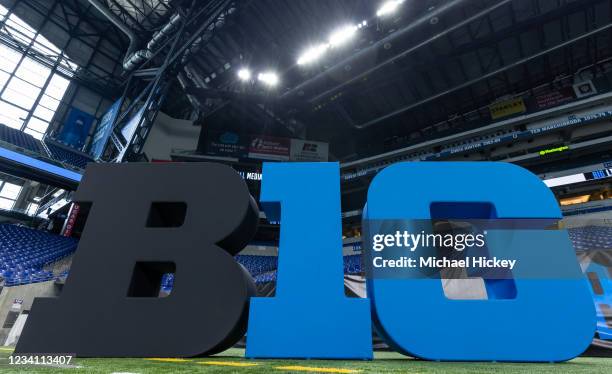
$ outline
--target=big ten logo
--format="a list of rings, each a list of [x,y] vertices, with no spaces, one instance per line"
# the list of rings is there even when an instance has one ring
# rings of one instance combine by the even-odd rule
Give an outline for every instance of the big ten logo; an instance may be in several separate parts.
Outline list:
[[[339,163],[266,163],[264,167],[260,202],[269,220],[281,222],[276,296],[269,298],[256,298],[253,277],[233,258],[256,233],[259,211],[242,178],[230,167],[210,163],[194,164],[153,164],[90,165],[75,195],[75,202],[92,204],[90,213],[62,295],[58,298],[37,298],[16,350],[19,354],[39,352],[72,352],[84,357],[178,357],[210,355],[230,347],[247,333],[246,356],[257,358],[325,358],[372,359],[372,327],[394,350],[430,360],[562,361],[575,357],[589,345],[595,331],[595,312],[585,277],[559,279],[555,269],[547,269],[546,256],[555,256],[556,265],[572,272],[581,272],[565,231],[544,232],[533,249],[525,242],[517,257],[547,271],[545,279],[484,279],[489,297],[485,300],[448,300],[444,295],[440,279],[367,279],[367,298],[346,298],[343,286]],[[363,220],[408,219],[430,219],[433,215],[472,218],[481,213],[465,208],[474,203],[489,206],[486,214],[495,218],[556,219],[562,218],[553,194],[537,177],[522,168],[504,163],[398,163],[381,171],[369,186]],[[162,273],[175,273],[175,284],[170,297],[156,298]],[[520,258],[520,252],[541,251],[541,256]],[[445,208],[432,213],[435,203]]]

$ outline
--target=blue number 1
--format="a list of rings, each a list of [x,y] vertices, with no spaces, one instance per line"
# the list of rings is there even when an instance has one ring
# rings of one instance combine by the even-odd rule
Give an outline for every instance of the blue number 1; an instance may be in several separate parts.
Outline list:
[[[368,299],[347,298],[344,293],[343,262],[342,255],[339,168],[338,163],[265,163],[263,171],[261,202],[268,219],[281,222],[276,295],[272,298],[252,298],[250,306],[246,356],[254,358],[321,358],[372,359],[372,348],[370,308]]]

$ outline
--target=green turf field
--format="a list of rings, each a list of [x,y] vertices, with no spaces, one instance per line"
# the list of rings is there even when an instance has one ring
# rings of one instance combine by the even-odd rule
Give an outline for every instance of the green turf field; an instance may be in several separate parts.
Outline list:
[[[36,366],[11,366],[7,360],[12,351],[4,347],[0,351],[0,373],[126,373],[240,373],[249,374],[272,373],[355,373],[492,373],[499,374],[510,373],[522,374],[527,373],[593,373],[612,374],[612,359],[590,358],[579,358],[566,363],[554,364],[485,363],[442,363],[419,361],[391,352],[377,352],[375,361],[270,360],[249,360],[242,358],[244,351],[239,349],[231,349],[215,357],[181,360],[174,362],[170,360],[122,359],[75,359],[71,368]]]

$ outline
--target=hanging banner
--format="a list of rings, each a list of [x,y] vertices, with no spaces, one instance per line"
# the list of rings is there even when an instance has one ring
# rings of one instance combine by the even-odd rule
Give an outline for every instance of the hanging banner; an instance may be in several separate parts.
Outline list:
[[[561,105],[570,101],[574,100],[574,92],[571,87],[565,87],[560,89],[545,93],[535,96],[534,100],[535,108],[539,110]]]
[[[252,138],[249,148],[248,158],[285,161],[289,160],[290,152],[290,139],[286,138],[279,138],[264,136],[256,136]]]
[[[249,145],[249,136],[243,136],[233,132],[209,132],[204,146],[204,151],[207,155],[237,158],[244,158],[247,156]]]
[[[526,111],[526,107],[523,99],[523,97],[516,98],[497,102],[489,105],[490,114],[492,119],[496,119],[516,114],[522,113]]]
[[[63,230],[61,235],[67,237],[71,237],[74,227],[77,218],[80,211],[80,207],[77,203],[73,203],[71,207],[67,218],[64,224]]]
[[[97,160],[101,157],[112,131],[113,125],[119,113],[121,106],[121,98],[111,105],[100,121],[93,137],[89,153]]]
[[[129,120],[121,130],[121,133],[127,142],[130,142],[133,136],[137,129],[138,125],[144,114],[144,107],[140,108]]]
[[[291,139],[290,160],[295,161],[317,161],[321,162],[328,161],[329,147],[329,143],[296,139]]]
[[[59,134],[56,138],[56,140],[66,145],[78,150],[81,150],[84,146],[95,118],[93,115],[73,107],[70,111],[68,118],[64,124]]]

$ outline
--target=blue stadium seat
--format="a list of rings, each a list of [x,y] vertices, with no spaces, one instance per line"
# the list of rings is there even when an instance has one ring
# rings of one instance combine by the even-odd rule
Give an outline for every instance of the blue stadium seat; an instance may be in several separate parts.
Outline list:
[[[276,281],[276,276],[277,272],[275,271],[271,271],[269,272],[261,273],[254,277],[255,279],[256,284],[266,283],[274,281]]]
[[[612,249],[612,227],[596,226],[584,226],[586,227],[572,228],[568,229],[568,233],[576,251],[581,251],[599,249]]]
[[[86,167],[87,163],[94,162],[93,159],[77,151],[71,151],[68,147],[55,144],[53,140],[47,139],[44,140],[46,146],[50,153],[49,155],[40,141],[29,134],[25,133],[2,124],[0,124],[0,140],[41,155],[73,166],[82,169]]]
[[[267,256],[245,255],[238,255],[234,258],[241,264],[255,277],[260,274],[271,271],[276,270],[277,266],[277,256]]]
[[[239,255],[236,255],[236,260],[245,267],[254,278],[256,284],[266,283],[276,281],[276,273],[278,260],[277,256]],[[362,272],[361,255],[344,256],[344,272],[348,274],[357,274]],[[169,292],[172,290],[174,275],[172,274],[166,274],[162,277],[161,286],[162,291]]]
[[[349,256],[344,256],[344,273],[349,274],[357,274],[362,272],[361,255],[347,255]]]
[[[0,140],[14,145],[21,148],[29,150],[36,153],[40,153],[44,155],[45,153],[41,144],[39,140],[30,135],[19,130],[7,126],[3,124],[0,124]]]
[[[50,152],[53,158],[58,161],[63,162],[82,169],[85,169],[87,163],[94,162],[92,159],[76,151],[72,151],[66,148],[55,144],[51,140],[45,139],[45,144]]]
[[[76,239],[55,235],[45,232],[8,224],[0,224],[0,275],[5,281],[5,286],[10,286],[47,281],[53,279],[55,275],[50,271],[43,270],[44,266],[57,261],[71,254],[76,250],[78,242]]]
[[[174,274],[170,273],[169,273],[162,275],[161,286],[161,290],[167,293],[170,293],[173,287],[174,279]]]

